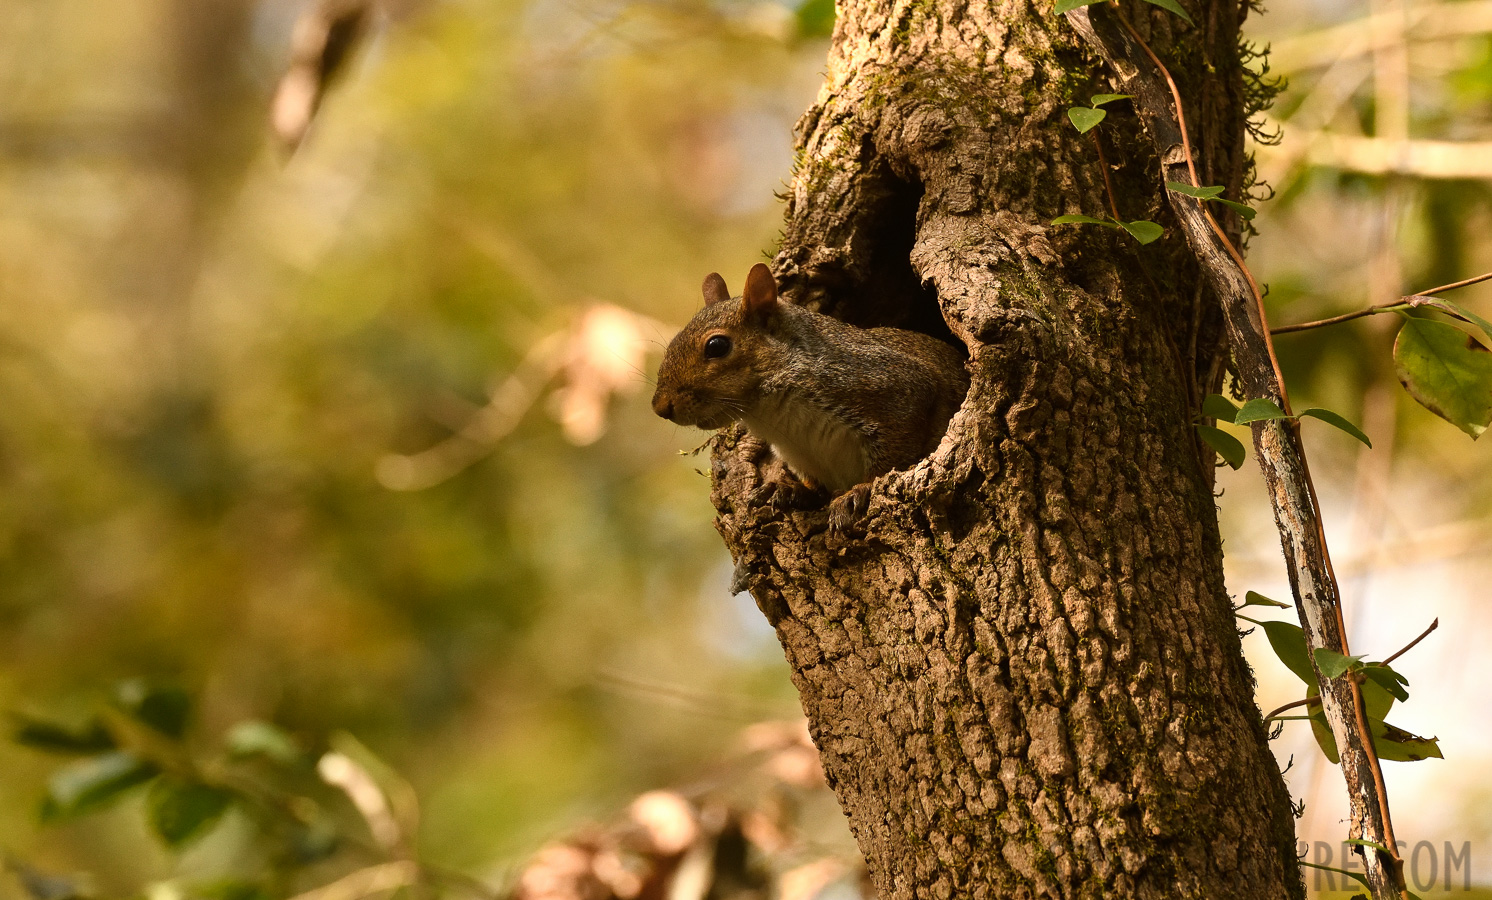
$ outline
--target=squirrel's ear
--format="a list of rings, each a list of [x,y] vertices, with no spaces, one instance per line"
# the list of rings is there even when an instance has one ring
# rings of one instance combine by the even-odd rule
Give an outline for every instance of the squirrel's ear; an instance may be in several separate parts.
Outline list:
[[[746,313],[756,315],[766,315],[775,309],[777,302],[777,291],[774,277],[767,265],[758,262],[749,272],[743,294],[743,305]]]
[[[730,292],[722,276],[718,273],[711,273],[704,279],[702,287],[704,298],[707,306],[730,299]]]

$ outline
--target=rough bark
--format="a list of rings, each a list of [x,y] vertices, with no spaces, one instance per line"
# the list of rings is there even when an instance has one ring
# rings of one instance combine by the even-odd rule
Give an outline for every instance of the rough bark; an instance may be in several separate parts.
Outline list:
[[[1273,420],[1253,425],[1256,459],[1275,514],[1286,570],[1307,647],[1349,655],[1339,589],[1332,567],[1297,420]],[[1349,679],[1323,677],[1313,651],[1311,658],[1321,690],[1322,709],[1335,737],[1349,801],[1349,838],[1367,840],[1384,849],[1356,846],[1372,896],[1400,898],[1404,889],[1402,860],[1396,851],[1388,803],[1373,749],[1360,687]],[[1222,308],[1238,383],[1248,397],[1268,397],[1288,413],[1292,409],[1270,345],[1262,302],[1243,267],[1219,241],[1202,203],[1174,192],[1167,197],[1182,232],[1193,249]],[[1134,95],[1135,105],[1161,158],[1160,180],[1191,182],[1186,153],[1174,102],[1161,74],[1109,8],[1089,5],[1067,13],[1068,19],[1085,41],[1103,55],[1125,91]]]
[[[789,297],[857,324],[912,327],[960,341],[970,352],[971,392],[938,451],[913,469],[877,480],[864,534],[845,540],[826,534],[824,512],[783,513],[750,502],[763,474],[730,434],[717,443],[714,470],[719,527],[738,563],[738,576],[777,630],[827,770],[883,898],[1016,897],[1301,897],[1288,795],[1268,747],[1223,580],[1208,457],[1200,457],[1190,425],[1198,395],[1216,379],[1220,326],[1184,244],[1172,235],[1143,249],[1121,233],[1095,227],[1047,229],[1054,215],[1109,211],[1094,143],[1067,125],[1064,108],[1110,88],[1103,65],[1053,11],[1014,0],[903,0],[892,5],[841,0],[825,89],[800,124],[800,156],[775,269]],[[1242,118],[1236,40],[1243,8],[1220,1],[1188,4],[1199,28],[1143,4],[1128,13],[1179,72],[1216,73],[1182,84],[1198,111],[1196,139],[1210,183],[1240,185]],[[1168,221],[1154,157],[1134,116],[1119,103],[1100,130],[1123,218]]]

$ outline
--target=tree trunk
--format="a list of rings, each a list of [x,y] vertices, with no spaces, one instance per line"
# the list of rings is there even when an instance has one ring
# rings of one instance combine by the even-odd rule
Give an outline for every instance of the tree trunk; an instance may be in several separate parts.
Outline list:
[[[799,154],[776,271],[787,297],[859,325],[901,325],[961,341],[970,351],[971,392],[941,446],[926,462],[877,480],[864,534],[843,540],[825,532],[825,512],[782,513],[749,500],[763,475],[730,434],[717,443],[714,471],[718,526],[737,561],[737,584],[749,588],[780,637],[824,764],[883,898],[1300,898],[1289,798],[1267,742],[1222,576],[1209,454],[1201,454],[1191,426],[1200,396],[1221,377],[1220,320],[1179,235],[1142,247],[1117,229],[1045,225],[1058,214],[1111,212],[1094,135],[1077,135],[1064,110],[1110,88],[1105,68],[1052,9],[1010,0],[841,0],[824,89],[800,124]],[[1126,13],[1175,73],[1205,73],[1182,81],[1202,177],[1236,195],[1247,174],[1242,148],[1246,95],[1237,34],[1245,9],[1224,0],[1187,2],[1197,26],[1138,2]],[[1098,130],[1121,217],[1169,224],[1154,156],[1131,109],[1117,101]]]

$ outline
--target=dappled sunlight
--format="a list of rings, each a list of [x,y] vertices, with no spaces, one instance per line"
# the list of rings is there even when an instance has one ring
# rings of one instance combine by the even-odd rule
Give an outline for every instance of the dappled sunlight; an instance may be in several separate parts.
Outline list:
[[[774,633],[748,594],[731,595],[733,564],[713,528],[706,435],[658,420],[646,402],[664,344],[697,310],[705,272],[743,272],[776,248],[797,120],[820,89],[832,3],[590,0],[103,2],[0,0],[0,659],[0,704],[31,745],[0,744],[0,845],[11,871],[0,896],[352,900],[404,890],[545,900],[736,897],[843,900],[869,896],[861,863],[819,761]],[[1249,21],[1293,82],[1262,126],[1284,142],[1257,148],[1263,178],[1249,257],[1277,324],[1328,318],[1492,269],[1492,9],[1485,0],[1290,0]],[[1281,368],[1295,395],[1360,423],[1374,450],[1315,420],[1304,425],[1354,651],[1383,659],[1438,618],[1441,626],[1395,665],[1411,682],[1394,724],[1438,740],[1446,758],[1384,766],[1401,840],[1471,845],[1473,879],[1492,883],[1492,670],[1483,587],[1492,575],[1492,473],[1487,449],[1400,391],[1393,353],[1398,314],[1277,338]],[[1290,598],[1275,528],[1255,463],[1218,474],[1228,590]],[[1321,757],[1306,721],[1288,721],[1273,746],[1302,812],[1300,840],[1341,845],[1347,812],[1341,774]],[[1265,713],[1302,696],[1260,633],[1243,639]],[[1492,319],[1492,284],[1454,293],[1455,301]],[[127,799],[111,809],[88,793],[102,783]],[[165,723],[145,699],[190,711]],[[243,874],[260,866],[282,873],[272,886]],[[197,794],[183,772],[221,779]],[[145,747],[178,767],[141,763]]]

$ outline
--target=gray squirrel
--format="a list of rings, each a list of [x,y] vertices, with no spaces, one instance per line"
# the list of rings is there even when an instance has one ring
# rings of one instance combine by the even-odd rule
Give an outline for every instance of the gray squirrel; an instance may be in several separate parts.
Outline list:
[[[936,449],[970,385],[961,353],[949,344],[921,333],[892,328],[863,329],[780,300],[769,267],[759,263],[750,270],[742,297],[732,298],[723,277],[713,272],[702,282],[706,305],[669,343],[660,366],[652,405],[656,415],[679,424],[713,431],[741,421],[752,438],[769,446],[790,472],[781,472],[766,485],[778,505],[792,505],[821,487],[830,491],[830,531],[844,532],[866,512],[872,479],[889,471],[910,466]]]

